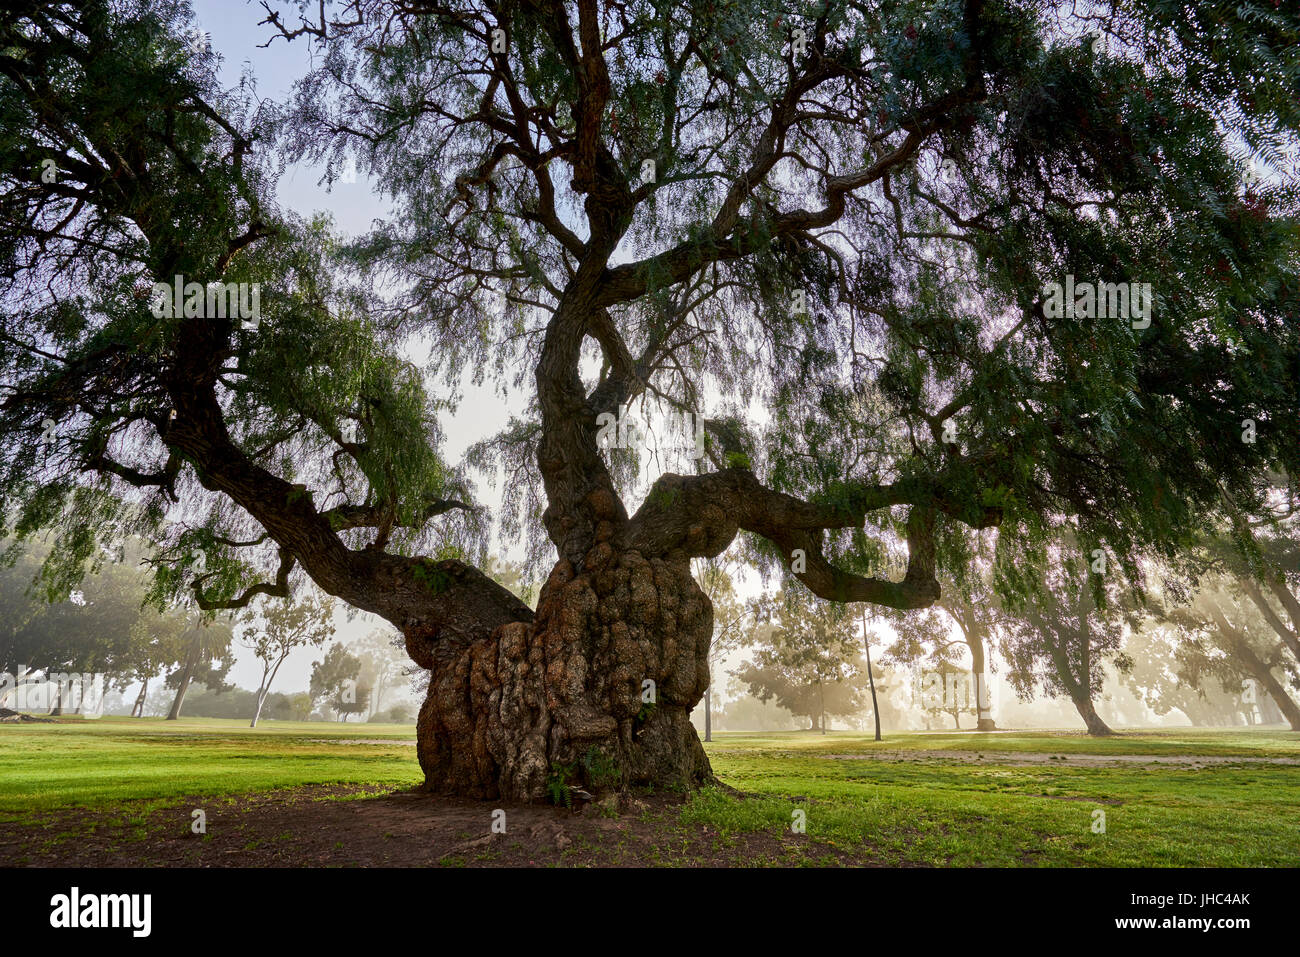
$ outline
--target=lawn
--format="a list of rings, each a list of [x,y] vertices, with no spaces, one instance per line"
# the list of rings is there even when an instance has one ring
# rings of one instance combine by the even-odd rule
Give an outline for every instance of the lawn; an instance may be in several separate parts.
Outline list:
[[[653,847],[748,848],[762,838],[771,852],[753,863],[868,863],[892,865],[1085,866],[1298,866],[1300,857],[1300,763],[1300,742],[1300,735],[1277,729],[1141,731],[1099,740],[1066,731],[886,735],[880,744],[860,733],[717,734],[707,750],[724,788],[709,788],[678,803],[653,805],[637,815],[637,826],[654,830]],[[84,807],[87,821],[128,820],[139,826],[149,814],[197,796],[231,799],[314,785],[360,785],[382,793],[408,789],[420,781],[412,726],[269,722],[254,730],[241,721],[194,718],[178,721],[106,718],[98,721],[0,727],[0,820],[11,828],[38,827],[50,816]],[[662,863],[688,863],[680,851],[663,857]]]
[[[268,721],[251,730],[246,719],[183,718],[177,721],[104,717],[98,720],[0,726],[0,820],[30,819],[44,811],[72,806],[100,809],[137,801],[158,803],[189,796],[232,795],[309,784],[348,783],[388,786],[412,786],[421,780],[413,746],[414,725],[401,725]],[[347,743],[349,739],[368,741],[392,739],[392,745]]]
[[[699,794],[683,811],[683,822],[705,824],[725,834],[792,826],[794,809],[804,810],[806,832],[811,839],[890,865],[1295,866],[1300,863],[1300,765],[1230,762],[1227,758],[1300,760],[1300,734],[1280,730],[1158,731],[1127,733],[1100,740],[1069,732],[917,734],[887,735],[880,744],[861,734],[720,734],[709,750],[715,768],[728,785],[761,798],[738,801],[718,791]],[[894,752],[884,760],[836,757],[875,752]],[[1131,760],[1084,764],[1084,754]],[[1141,754],[1169,760],[1165,765],[1131,759]],[[1093,812],[1104,811],[1104,833],[1093,831],[1103,823]],[[1198,764],[1198,757],[1224,763]]]

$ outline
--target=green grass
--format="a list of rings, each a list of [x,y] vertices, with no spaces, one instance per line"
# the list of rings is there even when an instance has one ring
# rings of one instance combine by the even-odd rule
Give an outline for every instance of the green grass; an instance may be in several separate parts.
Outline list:
[[[878,743],[859,733],[718,734],[706,748],[720,780],[746,794],[743,799],[717,787],[698,792],[680,809],[652,813],[670,843],[703,828],[722,847],[748,831],[790,837],[794,809],[806,811],[806,830],[796,853],[778,862],[816,864],[842,859],[898,865],[1081,866],[1300,866],[1300,767],[1258,764],[1081,766],[1013,763],[1024,755],[1131,755],[1300,758],[1300,735],[1272,728],[1217,731],[1151,730],[1095,740],[1074,732],[895,734]],[[178,721],[109,718],[56,724],[0,726],[0,821],[40,821],[45,811],[80,806],[100,812],[96,820],[142,825],[148,810],[194,796],[221,798],[311,784],[348,784],[395,790],[420,782],[411,725],[270,722],[251,730],[244,721],[194,718]],[[909,760],[853,759],[873,751],[906,752]],[[1092,833],[1095,809],[1105,810],[1106,833]],[[952,752],[976,752],[983,760],[971,764]]]
[[[7,725],[0,727],[0,820],[27,820],[45,810],[73,806],[101,809],[139,800],[158,804],[188,796],[224,796],[310,784],[346,783],[396,787],[416,785],[421,779],[413,748],[400,742],[414,740],[413,725],[265,722],[251,730],[243,720],[198,718],[173,720],[108,718],[52,724]],[[392,739],[392,745],[346,744],[346,739]]]
[[[804,809],[808,840],[887,864],[1019,866],[1295,866],[1300,863],[1300,766],[1227,765],[1204,767],[1140,764],[1116,767],[1026,766],[1007,763],[1015,754],[1300,757],[1300,734],[1277,730],[1155,730],[1098,740],[1070,732],[915,734],[889,735],[879,744],[868,735],[848,733],[720,734],[707,748],[720,780],[757,798],[739,800],[717,788],[698,793],[682,813],[683,824],[708,826],[724,839],[738,832],[791,830],[793,810]],[[920,761],[831,759],[827,756],[861,754],[875,750],[919,752]],[[973,751],[985,757],[978,765],[945,758],[945,751]],[[1105,833],[1093,833],[1094,810],[1105,811]]]

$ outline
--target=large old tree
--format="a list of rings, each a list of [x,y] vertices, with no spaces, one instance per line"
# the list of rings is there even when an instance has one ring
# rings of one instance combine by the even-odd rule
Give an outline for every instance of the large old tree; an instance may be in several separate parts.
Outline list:
[[[313,70],[282,108],[221,85],[182,4],[158,0],[15,1],[0,28],[0,523],[9,537],[58,529],[46,585],[66,591],[125,533],[153,536],[158,601],[187,592],[213,611],[288,593],[305,580],[401,629],[411,658],[431,673],[417,751],[432,790],[537,800],[557,767],[594,769],[627,783],[696,785],[711,774],[688,715],[705,690],[712,611],[689,569],[746,532],[760,557],[827,600],[921,609],[939,598],[936,570],[962,560],[960,528],[997,528],[1007,542],[1038,540],[1063,522],[1122,567],[1136,548],[1175,545],[1226,493],[1251,508],[1255,475],[1297,463],[1296,192],[1286,157],[1299,121],[1297,17],[1293,3],[1138,0],[1069,6],[1031,0],[377,2],[269,5],[260,34],[277,47],[311,45]],[[355,244],[275,205],[275,175],[301,158],[364,171],[392,215]],[[601,441],[601,427],[633,405],[643,422],[673,412],[702,416],[705,454],[651,475],[639,450]],[[476,378],[527,398],[503,434],[485,436],[465,464],[445,461],[443,432],[462,385]],[[260,284],[260,322],[222,317],[203,304],[166,316],[153,290],[180,281]],[[489,535],[521,539],[547,573],[535,611],[479,570]],[[1044,290],[1073,282],[1151,283],[1151,309],[1105,302],[1059,313]],[[906,575],[875,574],[883,549],[906,545]],[[474,472],[506,482],[499,508],[474,485]]]

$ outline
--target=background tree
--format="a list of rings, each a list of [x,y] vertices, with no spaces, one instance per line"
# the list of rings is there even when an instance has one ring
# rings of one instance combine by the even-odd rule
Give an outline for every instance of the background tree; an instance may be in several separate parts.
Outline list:
[[[387,629],[375,629],[350,647],[360,660],[361,665],[357,679],[359,683],[369,689],[369,714],[373,715],[382,709],[387,695],[408,673],[406,663],[410,661],[405,654],[401,638]]]
[[[866,705],[866,673],[861,657],[857,623],[846,606],[820,602],[806,592],[792,589],[755,602],[755,618],[762,622],[752,631],[753,656],[733,672],[762,703],[774,698],[778,705],[796,715],[809,716],[812,730],[826,731],[826,715],[857,715]]]
[[[182,612],[165,616],[141,615],[132,623],[128,648],[114,674],[112,684],[122,689],[137,681],[140,687],[131,712],[131,717],[143,717],[149,696],[150,682],[163,674],[183,655],[182,638],[187,626],[184,616]]]
[[[960,714],[978,715],[978,709],[974,694],[973,674],[945,658],[937,658],[932,661],[924,663],[914,685],[914,699],[924,711],[934,715],[946,715],[952,718],[954,729],[961,730]]]
[[[707,657],[708,683],[704,697],[705,742],[712,741],[712,727],[715,671],[720,662],[740,647],[748,636],[746,624],[749,620],[748,610],[737,596],[733,576],[735,567],[717,558],[698,561],[696,575],[702,589],[709,600],[713,613],[713,632]]]
[[[330,598],[309,594],[291,602],[269,601],[248,610],[240,618],[242,633],[241,643],[253,653],[262,665],[262,674],[256,694],[256,703],[250,727],[256,726],[271,686],[285,660],[297,649],[303,647],[319,647],[334,635],[335,629],[333,622],[334,605]]]
[[[976,731],[996,730],[989,683],[990,659],[995,649],[1000,602],[993,578],[993,562],[1001,536],[999,532],[977,535],[954,529],[945,538],[940,552],[938,577],[942,588],[941,597],[928,609],[911,613],[878,608],[875,616],[888,622],[898,637],[888,650],[889,659],[903,666],[941,669],[945,675],[952,673],[964,651],[969,654],[972,686],[969,696],[976,713]],[[1002,550],[1004,555],[1017,545]]]
[[[310,719],[314,703],[310,693],[302,692],[291,696],[289,701],[291,720],[300,721],[306,721]]]
[[[1226,727],[1247,723],[1243,710],[1241,674],[1222,682],[1205,665],[1203,650],[1181,628],[1153,622],[1129,634],[1124,648],[1134,663],[1130,670],[1119,674],[1119,681],[1157,715],[1164,716],[1176,710],[1182,713],[1190,724],[1197,727]]]
[[[1248,716],[1254,715],[1267,696],[1289,724],[1292,731],[1300,731],[1300,708],[1291,689],[1300,689],[1300,671],[1296,659],[1279,639],[1271,623],[1231,580],[1206,580],[1196,595],[1190,616],[1174,615],[1186,623],[1195,653],[1184,656],[1184,670],[1204,672],[1217,678],[1226,691],[1235,688]]]
[[[349,652],[342,644],[335,644],[329,648],[323,659],[313,664],[310,685],[310,693],[314,701],[325,701],[338,715],[359,712],[358,704],[362,697],[358,681],[362,668],[362,660]]]
[[[180,642],[186,627],[185,611],[178,606],[147,607],[148,583],[138,566],[141,554],[138,542],[130,542],[99,555],[94,573],[86,577],[77,593],[56,601],[42,575],[48,549],[37,544],[15,545],[12,565],[0,568],[0,669],[17,674],[24,666],[46,674],[98,672],[105,674],[105,688],[123,688],[137,681],[142,685],[132,713],[141,713],[150,682],[184,657]],[[56,699],[51,702],[53,712],[62,713],[61,703]]]
[[[1209,523],[1178,555],[1153,564],[1161,587],[1144,602],[1143,613],[1171,646],[1177,680],[1189,690],[1170,691],[1195,711],[1213,707],[1221,719],[1234,724],[1243,717],[1248,725],[1264,712],[1272,720],[1287,720],[1294,729],[1300,716],[1293,690],[1300,686],[1300,643],[1289,608],[1295,600],[1295,482],[1277,474],[1267,474],[1258,483],[1262,505],[1249,515],[1229,497],[1223,517]]]
[[[1008,610],[999,618],[1001,645],[1009,665],[1008,679],[1021,698],[1028,701],[1040,685],[1051,697],[1069,696],[1091,735],[1109,735],[1113,733],[1096,712],[1094,698],[1105,684],[1105,664],[1109,662],[1122,672],[1131,667],[1131,659],[1122,649],[1124,630],[1134,612],[1117,570],[1100,549],[1081,556],[1077,538],[1068,532],[1045,547],[1055,555],[1051,568],[1034,598]]]
[[[233,628],[230,620],[208,621],[197,617],[190,621],[180,637],[180,650],[176,657],[176,668],[167,676],[166,685],[175,689],[175,696],[167,716],[168,721],[179,719],[186,694],[192,681],[198,680],[207,687],[216,690],[226,687],[226,678],[235,661],[230,647],[233,640]]]
[[[376,713],[369,720],[373,722],[379,721],[402,724],[411,722],[413,718],[413,710],[410,705],[403,703],[398,703],[383,712]]]
[[[689,562],[722,553],[738,533],[824,600],[921,609],[941,596],[935,556],[951,527],[993,528],[1030,540],[1066,517],[1118,556],[1149,543],[1174,543],[1227,493],[1253,511],[1252,475],[1297,461],[1296,191],[1268,180],[1247,187],[1239,143],[1266,163],[1289,154],[1300,119],[1294,88],[1298,12],[1293,7],[1121,0],[1063,10],[1050,0],[839,3],[778,15],[756,0],[553,4],[342,2],[330,12],[271,8],[264,28],[317,54],[289,112],[216,84],[212,54],[189,49],[182,3],[24,0],[0,26],[0,434],[0,532],[58,529],[48,577],[64,593],[74,588],[101,539],[131,528],[156,540],[158,597],[188,592],[209,611],[287,595],[306,582],[393,623],[430,680],[418,727],[418,754],[431,789],[484,797],[542,798],[549,768],[598,750],[632,783],[696,785],[712,775],[688,715],[706,690],[712,619]],[[347,248],[319,221],[277,212],[274,175],[289,159],[325,163],[333,176],[349,158],[381,182],[394,216]],[[684,471],[645,476],[637,449],[601,449],[602,421],[635,403],[703,416],[705,454]],[[517,418],[460,464],[443,460],[440,428],[462,374],[528,392]],[[154,282],[261,283],[259,327],[201,309],[152,308]],[[1044,284],[1080,281],[1158,283],[1141,317],[1055,310]],[[491,525],[522,540],[544,583],[534,610],[479,570]],[[868,573],[871,554],[886,535],[907,539],[909,568],[900,581]],[[476,503],[466,464],[510,485],[499,515]],[[405,347],[437,342],[427,369],[412,368]],[[1002,581],[1025,594],[1042,570],[1023,567]],[[661,690],[652,715],[641,709],[644,680]],[[1258,425],[1256,443],[1234,441],[1246,417]],[[534,735],[540,701],[550,733]]]

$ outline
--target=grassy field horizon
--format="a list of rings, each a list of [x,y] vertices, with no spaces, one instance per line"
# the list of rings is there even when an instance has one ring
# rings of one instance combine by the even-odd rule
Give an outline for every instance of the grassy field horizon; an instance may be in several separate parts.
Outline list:
[[[862,731],[718,732],[706,747],[720,785],[681,795],[647,795],[620,810],[601,804],[602,828],[636,824],[653,863],[686,863],[763,841],[757,863],[931,866],[1300,866],[1300,735],[1275,726],[1225,729],[1143,729],[1095,739],[1077,731],[905,732],[886,734],[880,743]],[[0,841],[12,863],[33,858],[59,862],[59,847],[92,833],[145,859],[158,827],[174,830],[176,813],[196,801],[233,809],[254,807],[312,821],[314,802],[347,798],[361,818],[399,796],[408,799],[423,779],[414,749],[415,726],[272,721],[253,729],[237,719],[109,718],[0,726]],[[456,836],[488,834],[487,803],[456,802]],[[580,832],[594,815],[553,807],[547,819]],[[412,810],[435,827],[443,799],[421,795]],[[471,855],[443,855],[441,863],[494,863],[491,847]],[[566,846],[552,863],[588,863]]]

